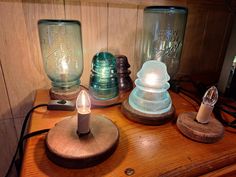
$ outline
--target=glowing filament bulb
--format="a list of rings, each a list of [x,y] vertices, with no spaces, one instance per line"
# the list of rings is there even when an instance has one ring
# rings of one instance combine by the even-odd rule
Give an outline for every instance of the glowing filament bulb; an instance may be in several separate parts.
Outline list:
[[[206,92],[203,97],[203,100],[200,107],[196,117],[196,119],[199,123],[203,123],[204,124],[209,122],[211,116],[210,116],[213,110],[214,106],[218,99],[218,92],[216,87],[215,86],[211,86]]]
[[[203,99],[202,103],[213,107],[214,106],[218,99],[218,91],[216,87],[214,86],[213,86],[209,88],[205,93],[203,97]]]
[[[68,65],[68,64],[65,59],[65,58],[64,56],[61,62],[62,74],[68,74],[68,68],[69,70]]]
[[[145,78],[145,83],[150,86],[152,86],[156,85],[156,84],[158,81],[158,75],[154,73],[148,73]]]
[[[79,94],[76,101],[76,106],[78,113],[83,114],[88,114],[92,111],[90,110],[91,108],[91,103],[89,95],[86,91],[82,90]]]

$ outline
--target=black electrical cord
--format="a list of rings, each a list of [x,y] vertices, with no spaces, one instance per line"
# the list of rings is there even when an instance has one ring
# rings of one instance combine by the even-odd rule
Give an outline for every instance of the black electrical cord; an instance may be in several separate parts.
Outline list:
[[[233,112],[226,109],[221,106],[216,105],[217,108],[226,113],[232,116],[236,119],[236,112]]]
[[[22,127],[20,136],[19,141],[20,141],[22,140],[25,133],[26,127],[29,119],[31,115],[34,110],[40,107],[44,107],[49,105],[47,104],[40,104],[36,106],[30,109],[30,110],[27,114],[24,120]],[[23,149],[21,145],[19,148],[19,153],[21,159],[23,156]]]
[[[38,135],[48,132],[50,129],[44,129],[40,130],[26,134],[23,138],[23,141],[27,139],[35,136]]]
[[[179,96],[189,103],[194,109],[196,112],[198,110],[196,106],[197,105],[195,105],[190,101],[186,98],[184,97],[187,96],[185,94],[181,93],[184,95],[185,95],[185,96],[182,96],[180,93]],[[188,95],[187,97],[189,98]],[[190,99],[191,99],[191,98],[190,97]]]
[[[48,104],[40,104],[36,106],[30,109],[30,110],[25,117],[22,127],[20,136],[17,146],[16,150],[11,162],[6,174],[5,177],[8,177],[16,159],[16,157],[19,149],[20,151],[19,150],[20,154],[20,159],[22,159],[23,153],[23,142],[25,138],[24,139],[24,135],[27,123],[30,117],[30,116],[35,109],[41,107],[48,106]]]
[[[219,109],[214,109],[213,112],[214,114],[221,123],[225,126],[226,126],[236,129],[236,121],[235,120],[231,122],[226,121],[223,117],[221,113],[221,110]]]
[[[232,105],[230,105],[224,102],[221,102],[221,104],[228,108],[232,109],[232,110],[236,111],[236,107]]]
[[[180,93],[184,94],[185,95],[194,101],[199,105],[201,104],[201,101],[193,96],[193,95],[194,94],[189,91],[185,89],[181,88],[180,89]]]

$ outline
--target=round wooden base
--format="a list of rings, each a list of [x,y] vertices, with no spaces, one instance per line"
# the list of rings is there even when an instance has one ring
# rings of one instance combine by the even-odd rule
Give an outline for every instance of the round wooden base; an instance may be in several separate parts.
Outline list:
[[[66,92],[67,91],[63,92],[59,92],[55,91],[51,88],[49,91],[50,97],[52,100],[69,100],[71,101],[76,100],[77,97],[80,91],[80,88],[76,89],[72,91]]]
[[[132,108],[129,104],[127,99],[122,103],[121,110],[122,112],[128,119],[138,123],[149,125],[160,125],[165,123],[169,121],[173,118],[175,113],[175,109],[173,105],[172,106],[170,110],[170,111],[167,112],[162,114],[149,114],[143,113]]]
[[[209,122],[206,124],[202,124],[198,122],[195,120],[197,113],[195,112],[187,112],[179,115],[177,121],[177,126],[178,128],[184,135],[193,140],[204,143],[212,143],[216,142],[222,138],[224,134],[224,128],[222,124],[217,120],[216,119],[211,117]]]
[[[78,136],[77,131],[77,116],[74,117],[64,120],[58,123],[48,132],[46,140],[46,153],[49,159],[55,163],[63,167],[70,168],[84,168],[88,167],[93,166],[103,161],[109,157],[115,150],[118,144],[119,138],[119,132],[117,126],[110,120],[102,116],[90,116],[90,133],[82,136]]]
[[[108,100],[99,100],[95,99],[92,95],[91,97],[90,95],[91,103],[93,106],[102,107],[110,106],[116,104],[121,103],[128,97],[130,92],[126,92],[122,93],[118,93],[120,94],[116,97]]]

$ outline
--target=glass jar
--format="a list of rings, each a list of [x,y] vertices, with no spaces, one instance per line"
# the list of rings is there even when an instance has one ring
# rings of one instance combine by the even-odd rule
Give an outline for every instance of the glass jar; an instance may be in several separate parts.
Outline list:
[[[161,61],[165,63],[170,77],[173,77],[178,70],[180,62],[180,57],[183,44],[184,34],[186,24],[187,14],[187,9],[180,7],[174,7],[155,6],[151,7],[147,7],[144,9],[143,28],[143,41],[141,49],[141,57],[142,63],[148,60],[156,60]]]
[[[44,68],[48,76],[52,82],[52,89],[56,92],[66,92],[74,90],[79,88],[80,83],[80,78],[82,74],[83,70],[83,59],[82,44],[81,29],[81,25],[79,21],[65,20],[40,20],[38,23],[40,43],[43,60]]]

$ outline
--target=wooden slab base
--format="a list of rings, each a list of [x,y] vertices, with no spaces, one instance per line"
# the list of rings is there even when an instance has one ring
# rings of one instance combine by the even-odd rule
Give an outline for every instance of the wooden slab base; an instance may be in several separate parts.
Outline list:
[[[217,120],[215,118],[211,117],[209,122],[206,124],[202,124],[198,122],[195,120],[197,113],[195,112],[187,112],[179,115],[177,121],[177,126],[178,128],[184,135],[193,140],[204,143],[212,143],[216,142],[222,138],[224,134],[224,128],[222,124]]]
[[[114,98],[107,100],[98,100],[96,99],[92,96],[90,96],[91,102],[92,105],[96,107],[103,107],[110,106],[112,105],[121,103],[129,96],[130,92],[126,92],[122,93],[120,92],[118,96]]]
[[[48,132],[46,140],[46,153],[49,159],[53,162],[63,167],[70,168],[84,168],[88,167],[93,166],[103,161],[109,157],[115,150],[118,144],[119,138],[119,132],[117,126],[110,120],[102,116],[91,116],[90,121],[90,133],[82,136],[78,136],[77,131],[77,116],[64,120],[58,123]]]
[[[53,100],[68,100],[72,101],[76,100],[77,97],[81,89],[79,88],[69,92],[57,92],[55,91],[51,88],[49,91],[50,98]]]
[[[132,108],[129,104],[127,99],[122,103],[121,110],[122,112],[128,119],[138,123],[149,125],[160,125],[165,123],[169,121],[174,117],[175,113],[175,109],[173,105],[172,106],[170,110],[170,111],[167,112],[162,114],[149,114],[143,113]]]

